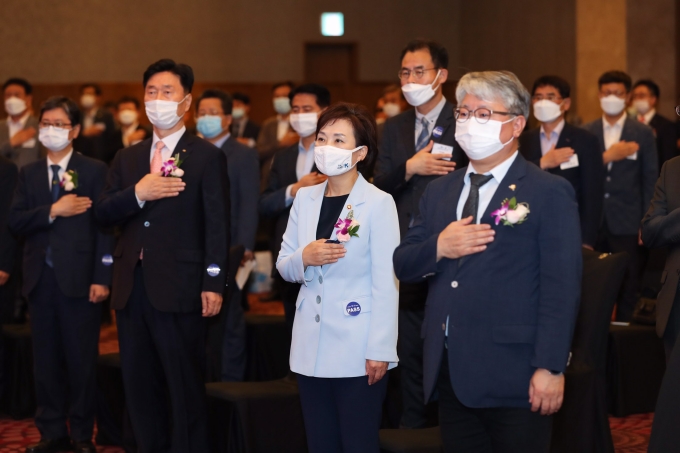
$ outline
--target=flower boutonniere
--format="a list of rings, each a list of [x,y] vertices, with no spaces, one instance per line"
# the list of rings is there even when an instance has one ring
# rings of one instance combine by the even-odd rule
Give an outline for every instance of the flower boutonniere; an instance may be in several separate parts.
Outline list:
[[[78,188],[78,173],[74,170],[67,170],[61,178],[60,185],[65,191],[69,192],[77,188]]]
[[[342,243],[348,242],[351,237],[360,237],[357,233],[360,227],[360,223],[353,218],[353,210],[350,210],[347,216],[344,220],[339,218],[337,222],[334,227],[339,229],[336,232],[337,240]]]
[[[504,226],[509,226],[514,227],[514,225],[523,223],[527,218],[530,211],[528,203],[518,203],[515,197],[504,200],[500,208],[492,212],[491,215],[495,217],[495,224],[497,225],[502,221]]]
[[[162,176],[167,177],[181,177],[184,175],[184,171],[180,167],[184,161],[179,158],[179,152],[162,164],[161,168],[161,172]]]

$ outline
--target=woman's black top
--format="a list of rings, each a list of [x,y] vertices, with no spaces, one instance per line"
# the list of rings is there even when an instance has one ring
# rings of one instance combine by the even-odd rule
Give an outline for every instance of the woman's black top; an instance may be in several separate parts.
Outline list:
[[[330,239],[340,215],[344,207],[346,201],[349,195],[330,197],[324,196],[321,207],[319,219],[317,226],[316,239]]]

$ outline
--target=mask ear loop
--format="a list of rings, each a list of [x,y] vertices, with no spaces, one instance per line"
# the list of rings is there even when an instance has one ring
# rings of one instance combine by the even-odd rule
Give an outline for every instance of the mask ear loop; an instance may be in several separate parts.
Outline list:
[[[512,134],[511,139],[505,143],[501,144],[503,145],[503,147],[508,145],[510,143],[516,138],[513,133],[513,136]],[[512,118],[503,122],[502,123],[502,124],[506,124],[512,121],[513,121],[519,117],[519,115],[517,115]]]
[[[435,78],[431,84],[429,85],[432,87],[439,77],[440,73],[441,73],[441,69],[439,69],[437,74]],[[435,90],[435,93],[437,89],[441,87],[441,83],[436,87],[438,88],[432,88],[434,92]]]

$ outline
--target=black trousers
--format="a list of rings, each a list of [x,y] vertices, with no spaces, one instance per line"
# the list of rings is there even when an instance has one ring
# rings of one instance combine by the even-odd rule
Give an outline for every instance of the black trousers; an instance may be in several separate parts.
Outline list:
[[[101,305],[89,302],[88,297],[74,298],[64,295],[58,285],[54,270],[45,264],[38,284],[29,297],[29,307],[34,356],[35,383],[37,406],[35,423],[43,439],[57,439],[69,436],[67,421],[70,427],[70,437],[76,441],[92,440],[96,406],[96,363],[100,329]]]
[[[401,379],[402,407],[402,414],[400,425],[406,428],[421,428],[426,426],[428,420],[423,388],[423,341],[421,337],[421,330],[424,317],[424,309],[400,308],[398,316],[399,339],[398,344],[399,368]]]
[[[468,408],[459,401],[452,387],[450,378],[447,352],[445,349],[438,379],[437,388],[439,395],[440,429],[445,453],[549,453],[552,424],[552,416],[543,416],[528,409],[518,408]],[[527,381],[527,393],[529,385]]]
[[[205,391],[203,377],[206,342],[206,323],[200,311],[193,313],[174,313],[162,312],[153,307],[146,293],[141,264],[135,269],[133,290],[125,308],[117,311],[117,318],[123,379],[127,405],[138,448],[138,453],[209,453]]]
[[[305,376],[298,374],[297,379],[308,445],[309,453],[380,453],[379,432],[382,415],[382,405],[387,389],[387,375],[369,387],[367,376],[347,378],[319,378]]]
[[[226,311],[224,319],[224,331],[222,351],[221,381],[239,382],[244,380],[246,365],[246,326],[242,302],[242,293],[236,286],[232,291],[230,299],[224,303],[222,309]]]
[[[640,265],[642,258],[637,235],[615,235],[610,232],[606,224],[600,229],[596,250],[604,252],[613,253],[626,252],[630,257],[619,297],[617,303],[616,320],[622,322],[627,322],[631,321],[634,309],[637,302],[641,284],[640,273]]]

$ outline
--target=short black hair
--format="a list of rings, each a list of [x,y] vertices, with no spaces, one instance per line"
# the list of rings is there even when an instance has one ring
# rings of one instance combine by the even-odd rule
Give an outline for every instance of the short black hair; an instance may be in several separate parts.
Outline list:
[[[324,86],[319,84],[309,83],[311,84],[304,84],[297,87],[292,90],[289,95],[289,98],[292,103],[294,97],[299,94],[310,94],[315,96],[317,105],[322,109],[327,107],[330,105],[331,99],[330,93],[328,89]]]
[[[428,50],[431,56],[435,69],[448,69],[449,58],[447,50],[441,45],[434,41],[420,38],[410,41],[401,53],[400,62],[402,61],[407,52],[413,52],[424,49]]]
[[[94,88],[96,96],[101,96],[102,92],[102,91],[101,87],[97,84],[93,83],[87,83],[80,86],[80,93],[81,93],[87,88]]]
[[[66,113],[73,128],[81,124],[81,112],[76,102],[69,98],[64,96],[53,96],[46,100],[42,105],[40,109],[39,121],[41,121],[44,113],[48,111],[60,108]]]
[[[639,86],[645,86],[648,88],[652,95],[658,99],[660,95],[660,89],[657,83],[650,79],[644,79],[637,81],[633,87],[633,89],[637,88]]]
[[[191,93],[194,82],[194,76],[192,68],[189,65],[178,63],[171,59],[162,59],[150,65],[144,73],[143,78],[143,85],[145,89],[148,82],[151,77],[158,73],[165,72],[170,72],[178,76],[186,94]]]
[[[291,81],[283,81],[285,82],[274,83],[276,84],[272,85],[272,92],[276,90],[278,88],[284,86],[288,86],[292,91],[295,87],[295,84]]]
[[[209,89],[204,91],[197,101],[196,106],[197,112],[202,100],[215,98],[220,100],[224,114],[228,115],[232,114],[233,105],[232,96],[225,92],[221,90],[217,89]]]
[[[234,100],[239,101],[246,105],[250,105],[250,97],[244,93],[240,92],[234,92],[232,96],[233,101]]]
[[[632,83],[631,77],[626,73],[622,71],[618,70],[613,70],[604,73],[600,77],[598,81],[598,86],[601,88],[603,84],[615,83],[619,83],[624,84],[627,93],[631,91]]]
[[[568,82],[563,78],[558,76],[550,75],[546,75],[538,78],[534,83],[531,91],[532,97],[535,93],[536,89],[546,86],[550,86],[556,88],[562,98],[570,98],[570,86]]]
[[[20,78],[9,78],[3,85],[3,92],[9,85],[18,85],[23,87],[26,95],[31,95],[33,90],[32,86],[26,79]]]
[[[136,98],[131,96],[122,96],[118,101],[115,106],[117,107],[115,108],[119,108],[121,104],[126,103],[133,103],[138,110],[140,109],[141,105],[140,101]]]

